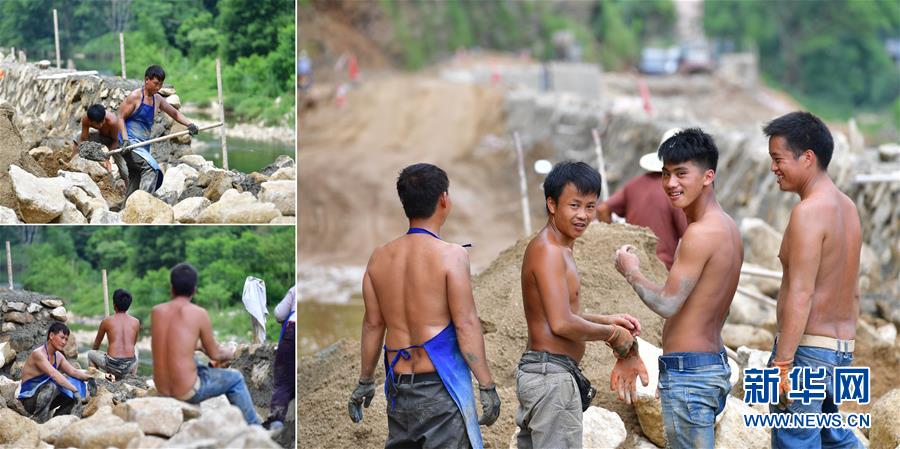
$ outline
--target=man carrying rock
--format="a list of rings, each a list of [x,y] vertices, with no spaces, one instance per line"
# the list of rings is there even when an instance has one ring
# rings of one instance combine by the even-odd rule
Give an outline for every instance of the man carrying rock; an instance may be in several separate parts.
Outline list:
[[[111,151],[117,149],[123,141],[123,135],[121,131],[121,120],[117,115],[106,110],[102,104],[94,104],[87,108],[86,114],[81,121],[81,132],[77,140],[72,145],[72,155],[73,159],[78,153],[78,145],[83,142],[91,141],[103,144]],[[124,160],[120,154],[113,154],[113,158],[119,170],[120,175],[127,185],[128,181],[127,167]],[[110,165],[108,159],[104,163],[105,169],[110,170]],[[95,128],[97,132],[90,131]]]
[[[115,314],[104,319],[101,323],[92,346],[92,350],[88,352],[88,362],[101,370],[111,374],[118,380],[122,378],[127,374],[136,374],[138,364],[136,355],[135,346],[140,330],[140,321],[126,313],[132,301],[131,294],[122,289],[117,289],[113,295]],[[108,337],[109,343],[106,353],[98,351],[105,335]]]
[[[826,171],[833,151],[833,139],[826,125],[817,117],[807,112],[792,112],[774,120],[762,129],[769,138],[768,145],[772,171],[781,190],[798,194],[801,200],[793,208],[778,255],[783,267],[783,277],[777,300],[777,334],[770,365],[779,368],[779,405],[769,407],[772,413],[810,414],[839,413],[834,401],[833,378],[835,367],[851,365],[859,306],[858,276],[861,247],[861,227],[858,212],[853,202],[835,186]],[[772,428],[772,446],[776,448],[811,447],[863,447],[859,441],[848,428]],[[792,389],[789,373],[796,367],[824,369],[825,398],[808,401],[791,401],[788,395]]]
[[[198,273],[190,264],[180,263],[171,270],[170,276],[172,299],[167,302],[153,307],[151,314],[151,345],[153,360],[153,379],[157,390],[161,396],[173,397],[186,402],[197,404],[207,399],[224,394],[230,403],[239,407],[247,424],[261,424],[253,405],[251,397],[241,372],[233,369],[211,368],[195,362],[193,355],[199,344],[212,361],[228,361],[234,357],[234,350],[226,350],[219,346],[213,336],[210,319],[206,310],[192,303],[198,282]]]
[[[53,416],[70,414],[80,417],[84,402],[88,394],[88,387],[95,391],[96,387],[94,381],[85,371],[74,368],[67,360],[63,352],[70,334],[69,328],[61,322],[53,322],[48,329],[47,342],[34,350],[27,359],[22,369],[22,382],[18,398],[28,413],[32,414],[32,418],[39,423],[43,423]]]
[[[170,104],[158,92],[162,88],[165,77],[165,71],[158,65],[151,65],[145,70],[144,86],[130,93],[119,107],[120,131],[127,141],[123,142],[123,148],[135,143],[139,143],[148,140],[152,137],[151,133],[157,110],[160,109],[179,123],[186,126],[191,135],[197,135],[198,127]],[[129,181],[125,199],[138,189],[152,193],[162,185],[163,174],[157,162],[151,154],[149,145],[122,152],[128,170]]]
[[[349,414],[354,422],[362,421],[362,406],[368,407],[375,394],[373,373],[383,346],[386,375],[384,390],[387,401],[388,435],[385,447],[482,448],[483,443],[479,425],[492,425],[500,414],[500,399],[487,364],[483,336],[472,293],[468,255],[463,246],[443,241],[438,235],[451,210],[448,178],[443,170],[431,164],[415,164],[402,169],[397,181],[397,190],[410,225],[406,234],[374,250],[369,260],[363,282],[364,314],[361,343],[361,367],[359,380],[349,399]],[[483,415],[478,419],[470,371],[478,381]]]
[[[595,216],[595,208],[601,188],[600,174],[583,162],[562,162],[555,165],[543,182],[548,216],[547,225],[529,242],[524,255],[521,276],[524,311],[528,329],[528,345],[518,364],[516,372],[516,389],[519,405],[516,420],[519,429],[517,448],[582,448],[582,412],[588,408],[595,391],[578,366],[585,352],[586,342],[602,340],[609,344],[618,360],[613,371],[613,386],[619,388],[621,397],[634,390],[634,379],[639,375],[646,386],[648,381],[646,369],[638,354],[634,337],[640,333],[640,323],[628,314],[608,315],[587,314],[580,311],[580,282],[573,253],[574,241],[583,234]]]
[[[718,151],[712,137],[698,128],[678,132],[661,144],[658,151],[663,164],[662,184],[672,205],[684,210],[688,225],[675,254],[674,263],[664,284],[659,286],[642,275],[634,248],[627,244],[616,251],[615,266],[647,306],[666,320],[662,332],[663,355],[659,357],[659,394],[662,404],[662,416],[668,448],[713,448],[715,440],[715,417],[723,411],[731,385],[729,380],[731,372],[721,336],[721,331],[737,286],[743,257],[742,239],[736,225],[716,201],[713,185],[715,181]]]

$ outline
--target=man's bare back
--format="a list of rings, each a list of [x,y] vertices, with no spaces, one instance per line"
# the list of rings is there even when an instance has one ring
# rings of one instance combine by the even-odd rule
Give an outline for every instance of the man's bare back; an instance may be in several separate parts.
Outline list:
[[[104,333],[108,340],[107,354],[112,357],[121,358],[136,357],[135,346],[138,336],[140,327],[140,323],[136,318],[124,313],[117,313],[102,320],[95,343],[95,350],[103,338]]]
[[[442,331],[451,321],[450,306],[448,302],[449,290],[457,286],[449,282],[453,275],[448,272],[448,267],[465,265],[468,270],[467,254],[461,246],[447,243],[425,234],[413,234],[403,236],[376,249],[371,256],[363,288],[371,288],[386,325],[385,345],[390,349],[404,348],[413,345],[420,345]],[[434,372],[434,367],[424,350],[413,350],[409,360],[400,359],[394,369],[397,374]]]
[[[555,242],[548,235],[550,229],[545,227],[528,245],[524,254],[522,270],[522,283],[523,299],[528,330],[528,348],[535,351],[544,351],[557,354],[565,354],[580,363],[585,351],[586,343],[583,339],[573,340],[554,333],[546,313],[547,308],[543,302],[551,299],[541,295],[535,271],[547,269],[547,265],[563,266],[565,287],[568,291],[568,302],[571,313],[577,315],[580,311],[579,291],[580,283],[572,249]]]
[[[858,212],[853,202],[829,181],[821,185],[794,207],[779,253],[783,268],[783,278],[778,300],[777,314],[779,327],[788,321],[785,313],[786,303],[785,298],[792,288],[811,294],[809,315],[803,333],[847,340],[854,339],[857,321],[859,294],[857,288],[861,242],[861,232]],[[802,279],[792,283],[792,275]]]
[[[153,359],[153,376],[156,388],[164,396],[178,397],[188,392],[194,384],[197,378],[196,365],[193,356],[199,339],[202,343],[203,349],[213,360],[223,360],[228,358],[225,354],[221,354],[213,337],[208,313],[202,308],[191,303],[189,298],[177,297],[167,302],[156,306],[152,309],[151,320],[151,344]]]

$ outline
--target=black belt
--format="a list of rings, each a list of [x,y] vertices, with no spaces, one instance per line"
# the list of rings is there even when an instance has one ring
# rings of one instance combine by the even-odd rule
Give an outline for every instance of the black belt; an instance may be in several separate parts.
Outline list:
[[[659,366],[661,370],[667,369],[674,370],[681,370],[705,366],[718,365],[728,366],[727,356],[724,350],[718,353],[696,353],[685,355],[663,355],[659,357]]]
[[[425,382],[441,381],[440,377],[437,372],[430,372],[428,373],[422,373],[404,374],[396,375],[396,380],[397,384],[413,384]]]

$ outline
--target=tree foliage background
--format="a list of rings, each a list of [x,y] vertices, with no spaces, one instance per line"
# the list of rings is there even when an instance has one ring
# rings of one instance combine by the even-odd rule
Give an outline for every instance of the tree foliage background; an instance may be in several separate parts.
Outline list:
[[[183,101],[207,104],[216,97],[215,57],[221,57],[223,62],[223,87],[229,112],[240,120],[260,120],[270,123],[294,123],[294,56],[295,48],[294,2],[290,0],[0,0],[0,45],[25,50],[30,60],[55,59],[52,10],[57,8],[62,59],[74,58],[78,69],[93,69],[116,75],[120,74],[118,32],[124,32],[127,74],[131,79],[142,79],[145,67],[159,63],[167,72],[166,82],[174,85]]]
[[[293,226],[250,227],[246,226],[54,226],[2,226],[0,230],[0,239],[10,241],[13,256],[14,280],[26,290],[58,296],[64,299],[69,310],[83,316],[103,315],[102,268],[107,270],[109,294],[119,287],[129,291],[134,299],[129,312],[146,324],[152,306],[170,299],[169,270],[178,263],[189,262],[199,271],[199,286],[194,302],[208,309],[218,331],[243,337],[249,335],[249,315],[243,311],[241,297],[246,276],[254,276],[265,281],[269,313],[295,283],[295,230]],[[270,315],[268,337],[277,338],[279,326]]]

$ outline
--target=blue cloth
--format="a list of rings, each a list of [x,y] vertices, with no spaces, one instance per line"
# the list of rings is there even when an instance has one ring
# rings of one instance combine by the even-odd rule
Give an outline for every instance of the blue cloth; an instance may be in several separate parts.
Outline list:
[[[155,95],[152,101],[152,105],[148,105],[144,104],[144,94],[142,88],[141,95],[141,101],[139,106],[130,116],[125,119],[125,123],[128,139],[135,143],[139,143],[150,139],[152,134],[151,132],[155,117]],[[149,145],[133,149],[133,153],[138,155],[146,161],[157,173],[156,188],[160,187],[163,181],[163,174],[157,162],[151,155]]]
[[[795,352],[793,367],[809,366],[814,368],[825,367],[827,377],[822,381],[826,387],[826,399],[813,399],[810,403],[805,405],[800,401],[793,401],[784,411],[776,405],[770,405],[770,413],[838,413],[838,407],[834,402],[833,379],[834,366],[850,366],[853,359],[852,353],[812,347],[799,346]],[[823,448],[862,448],[863,446],[850,429],[838,428],[804,429],[772,428],[772,448],[804,448],[808,447]],[[774,347],[768,364],[771,364],[776,351]]]
[[[31,397],[36,393],[38,389],[48,381],[54,384],[60,392],[70,398],[74,398],[74,393],[66,388],[61,386],[57,383],[47,374],[42,374],[22,382],[20,393],[16,399],[23,399]],[[87,386],[85,382],[67,375],[63,375],[78,391],[82,398],[87,397]]]
[[[659,357],[659,391],[662,408],[662,415],[668,448],[713,448],[715,444],[715,419],[724,409],[731,386],[729,380],[731,373],[724,350],[719,353],[685,352],[669,353]]]
[[[261,420],[257,415],[250,395],[241,372],[233,369],[211,368],[197,363],[197,374],[200,380],[200,387],[193,397],[185,401],[194,404],[198,404],[207,399],[224,394],[230,403],[240,409],[246,422],[250,424],[261,424]]]
[[[465,423],[469,441],[473,449],[483,449],[483,443],[478,422],[476,405],[470,370],[459,348],[454,325],[451,321],[442,331],[421,345],[415,345],[393,351],[384,346],[385,353],[384,358],[386,371],[385,394],[389,401],[393,404],[394,400],[390,394],[389,385],[396,382],[394,367],[401,357],[407,360],[411,357],[409,350],[415,348],[423,348],[429,357],[445,387],[456,404]],[[387,352],[393,352],[397,353],[389,364]]]

